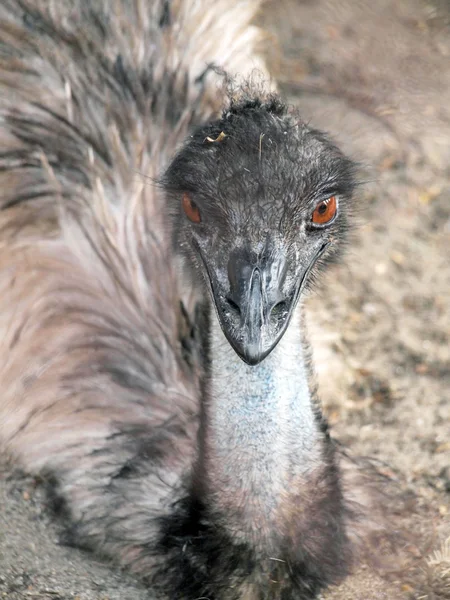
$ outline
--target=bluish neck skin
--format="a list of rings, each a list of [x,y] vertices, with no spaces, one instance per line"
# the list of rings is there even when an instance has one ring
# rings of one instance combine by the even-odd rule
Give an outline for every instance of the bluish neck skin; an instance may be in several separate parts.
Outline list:
[[[320,464],[322,441],[308,384],[308,375],[302,348],[300,316],[297,311],[280,343],[258,366],[248,366],[236,354],[224,337],[215,314],[211,315],[211,374],[208,400],[204,409],[205,426],[204,433],[204,474],[210,502],[226,519],[227,526],[244,539],[255,536],[255,531],[270,531],[283,513],[283,503],[289,495],[298,491],[298,485]]]

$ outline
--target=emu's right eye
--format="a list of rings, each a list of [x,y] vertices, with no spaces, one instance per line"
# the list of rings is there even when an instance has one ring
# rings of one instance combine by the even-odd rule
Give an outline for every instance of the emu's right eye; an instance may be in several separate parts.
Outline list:
[[[185,213],[187,217],[191,222],[196,223],[201,223],[201,217],[199,209],[195,203],[191,199],[187,193],[184,193],[182,199],[182,206]]]

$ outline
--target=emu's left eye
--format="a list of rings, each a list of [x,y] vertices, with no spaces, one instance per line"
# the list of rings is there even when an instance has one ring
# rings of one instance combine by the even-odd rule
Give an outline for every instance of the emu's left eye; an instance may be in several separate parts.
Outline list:
[[[201,217],[199,209],[195,203],[191,199],[187,193],[184,193],[182,199],[182,206],[185,213],[189,220],[194,223],[201,223]]]
[[[337,201],[336,196],[333,196],[328,199],[320,202],[316,205],[315,209],[312,215],[312,223],[316,225],[324,225],[329,223],[333,220],[336,215],[337,211]]]

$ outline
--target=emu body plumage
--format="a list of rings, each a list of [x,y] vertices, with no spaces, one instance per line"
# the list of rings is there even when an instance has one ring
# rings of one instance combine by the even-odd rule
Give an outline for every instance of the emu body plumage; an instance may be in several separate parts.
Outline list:
[[[153,591],[168,598],[211,599],[314,598],[320,589],[346,575],[358,536],[351,524],[360,520],[362,507],[350,493],[316,401],[300,311],[294,307],[312,264],[334,256],[346,227],[353,186],[352,164],[321,134],[306,126],[274,96],[249,90],[227,96],[212,65],[243,74],[265,68],[254,53],[260,34],[250,23],[258,6],[254,1],[162,0],[49,2],[4,0],[0,8],[0,391],[0,443],[27,471],[43,474],[63,502],[67,531],[73,543],[94,550],[141,575]],[[243,325],[226,302],[221,269],[231,247],[274,261],[273,231],[280,232],[283,293],[292,305],[291,324],[262,363],[250,367],[237,356],[222,331],[238,344]],[[325,192],[339,194],[341,215],[335,229],[310,235],[305,228],[311,206]],[[212,229],[194,230],[181,213],[181,196],[187,192],[208,218]],[[303,263],[301,245],[316,258]],[[203,257],[216,276],[206,277]],[[286,319],[283,305],[274,318]],[[210,291],[220,318],[211,307]]]

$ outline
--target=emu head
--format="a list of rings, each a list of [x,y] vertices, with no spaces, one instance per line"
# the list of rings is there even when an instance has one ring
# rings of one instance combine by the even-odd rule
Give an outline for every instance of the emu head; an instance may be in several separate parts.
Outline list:
[[[205,282],[213,301],[221,327],[230,344],[242,359],[253,366],[269,354],[283,336],[298,300],[314,266],[335,254],[346,232],[350,198],[354,187],[354,165],[321,132],[311,129],[297,115],[273,97],[266,102],[255,100],[232,104],[219,120],[197,129],[176,156],[165,174],[164,182],[174,216],[174,235],[175,251],[184,255],[186,268],[191,268]]]

